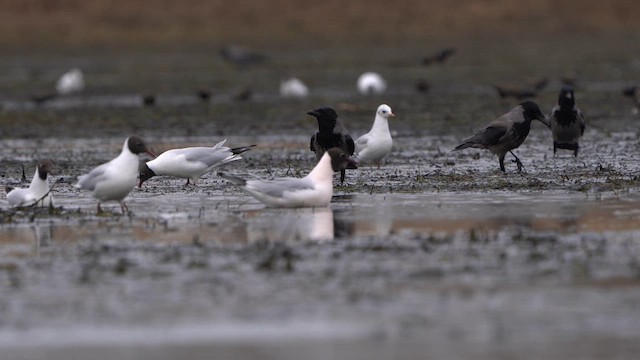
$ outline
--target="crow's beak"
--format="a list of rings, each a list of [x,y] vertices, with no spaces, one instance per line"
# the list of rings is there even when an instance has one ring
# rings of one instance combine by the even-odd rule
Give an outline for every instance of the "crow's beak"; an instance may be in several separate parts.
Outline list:
[[[317,117],[320,115],[316,110],[310,110],[312,111],[308,111],[307,114],[312,116]]]
[[[548,119],[543,115],[540,119],[539,117],[538,120],[542,122],[544,124],[549,128],[551,128],[551,125]]]

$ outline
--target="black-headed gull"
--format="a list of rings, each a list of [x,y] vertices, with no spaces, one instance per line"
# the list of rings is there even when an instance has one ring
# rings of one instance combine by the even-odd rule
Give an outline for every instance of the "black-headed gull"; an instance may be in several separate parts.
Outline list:
[[[372,127],[370,131],[358,138],[355,142],[355,161],[358,163],[363,162],[376,163],[380,168],[380,162],[391,150],[393,142],[389,129],[388,121],[390,117],[394,117],[392,110],[388,105],[382,104],[377,109],[375,119]]]
[[[579,138],[583,135],[585,128],[585,120],[580,110],[575,104],[575,97],[573,88],[569,86],[562,87],[559,95],[558,104],[552,109],[549,117],[549,121],[553,137],[553,151],[555,156],[557,149],[566,149],[574,151],[574,156],[578,156],[579,146]]]
[[[61,76],[56,83],[56,90],[59,95],[66,95],[80,92],[84,90],[85,84],[83,73],[80,69],[73,68]]]
[[[54,166],[52,162],[48,160],[43,160],[38,163],[34,176],[28,188],[15,188],[7,187],[6,190],[7,194],[6,197],[10,205],[14,207],[34,205],[37,201],[41,201],[41,206],[49,206],[53,204],[53,196],[49,193],[50,189],[48,179],[48,175],[54,170]]]
[[[107,201],[115,201],[119,202],[123,213],[128,209],[123,200],[131,191],[135,187],[139,168],[139,163],[138,154],[145,153],[154,156],[142,139],[136,136],[131,136],[126,139],[121,152],[116,158],[93,169],[87,174],[78,177],[78,182],[75,186],[81,189],[90,191],[92,196],[98,200],[97,210],[100,214],[102,211],[100,204]]]
[[[161,175],[167,175],[187,179],[187,186],[191,180],[195,183],[198,178],[217,167],[242,158],[240,154],[245,152],[255,145],[251,145],[245,147],[231,148],[224,146],[226,139],[211,147],[192,147],[173,149],[165,151],[156,158],[143,165],[139,175],[140,179],[139,186],[141,187],[144,182],[154,176]]]
[[[353,155],[355,148],[354,142],[351,136],[349,135],[334,109],[327,107],[323,107],[307,112],[307,114],[316,117],[318,124],[319,131],[311,137],[310,144],[310,150],[316,153],[316,159],[320,160],[326,150],[337,146],[349,155]],[[345,178],[345,170],[341,168],[341,183],[343,183]]]
[[[512,150],[518,148],[525,140],[530,130],[531,121],[536,119],[549,126],[547,119],[540,110],[537,104],[531,101],[525,101],[517,106],[509,112],[499,117],[490,123],[484,128],[473,136],[464,140],[462,144],[456,147],[453,151],[465,149],[471,147],[476,148],[487,149],[498,156],[501,171],[505,172],[504,159],[508,152],[514,156],[518,167],[518,171],[522,171],[522,163]]]
[[[299,99],[307,97],[309,94],[309,89],[306,84],[299,79],[295,77],[291,77],[287,79],[281,80],[280,84],[279,91],[281,97],[286,98]]]
[[[380,74],[373,72],[367,72],[360,75],[357,81],[357,88],[360,93],[364,95],[377,95],[381,94],[385,92],[387,86],[386,82]]]
[[[353,169],[357,168],[354,161],[342,150],[338,148],[332,148],[327,150],[312,171],[306,176],[302,178],[280,178],[272,180],[247,180],[221,172],[217,175],[242,186],[248,193],[269,207],[326,207],[330,203],[333,193],[333,172],[346,168]]]

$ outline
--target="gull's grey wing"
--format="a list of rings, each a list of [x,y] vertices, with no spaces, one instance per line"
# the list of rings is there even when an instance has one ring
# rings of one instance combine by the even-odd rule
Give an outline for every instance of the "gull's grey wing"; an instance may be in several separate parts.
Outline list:
[[[366,147],[369,139],[369,134],[367,133],[358,138],[355,142],[355,148],[357,152],[359,152],[364,148]]]
[[[220,148],[196,147],[180,149],[179,154],[184,155],[186,160],[192,162],[200,162],[204,164],[208,167],[210,167],[220,163],[227,159],[229,157],[234,155],[229,148]],[[241,159],[240,154],[234,159]]]
[[[274,197],[282,197],[285,192],[290,191],[311,190],[315,188],[311,180],[304,178],[282,178],[268,181],[262,180],[253,180],[247,181],[246,186],[249,189],[255,191]]]
[[[82,175],[78,177],[78,182],[75,186],[83,190],[94,191],[97,184],[101,181],[107,177],[105,175],[106,171],[105,163],[91,170],[88,174]]]

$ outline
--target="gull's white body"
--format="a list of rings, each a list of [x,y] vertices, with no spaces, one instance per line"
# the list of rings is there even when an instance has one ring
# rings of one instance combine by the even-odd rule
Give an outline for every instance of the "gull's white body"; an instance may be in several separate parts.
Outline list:
[[[266,205],[272,207],[325,207],[329,205],[333,194],[333,172],[330,155],[326,152],[311,172],[303,178],[282,178],[269,181],[259,180],[247,180],[244,189],[257,199]]]
[[[70,70],[61,76],[56,83],[56,90],[58,94],[62,95],[66,95],[74,93],[80,92],[84,89],[85,85],[84,78],[82,71],[76,68]]]
[[[388,120],[390,116],[394,116],[391,109],[388,105],[383,104],[378,107],[373,125],[371,129],[368,133],[363,135],[355,141],[355,154],[357,162],[368,162],[379,163],[391,150],[393,142],[389,128]]]
[[[234,154],[229,147],[223,146],[227,140],[224,140],[212,147],[192,147],[168,150],[164,152],[156,158],[145,164],[157,175],[166,175],[190,179],[195,182],[199,178],[213,169],[224,164],[241,159],[241,154]]]
[[[386,89],[387,85],[385,80],[378,73],[372,72],[368,72],[361,74],[357,81],[357,88],[360,93],[364,95],[378,95],[383,93]]]
[[[28,188],[16,188],[7,193],[6,198],[10,205],[14,207],[24,206],[28,206],[33,204],[47,194],[50,190],[48,179],[44,180],[40,178],[38,168],[37,166],[33,179]],[[49,206],[53,203],[53,198],[51,194],[48,194],[42,201],[42,206]]]
[[[304,98],[308,96],[309,92],[309,88],[299,78],[292,77],[281,81],[279,91],[281,96],[285,98]]]
[[[138,156],[130,151],[127,145],[129,139],[127,139],[120,154],[114,159],[95,168],[88,173],[79,177],[76,186],[81,189],[90,191],[92,196],[101,202],[110,201],[116,201],[121,202],[131,191],[135,187],[138,174],[139,164]]]

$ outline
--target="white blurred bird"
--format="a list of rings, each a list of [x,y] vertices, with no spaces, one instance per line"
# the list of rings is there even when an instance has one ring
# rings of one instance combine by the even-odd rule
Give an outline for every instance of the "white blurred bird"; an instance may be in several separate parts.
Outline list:
[[[14,207],[25,206],[31,205],[40,200],[42,206],[50,206],[53,202],[53,198],[51,194],[47,194],[50,189],[48,179],[48,175],[54,170],[54,166],[52,162],[48,160],[43,160],[38,163],[33,179],[28,188],[15,188],[7,187],[6,190],[7,194],[6,197],[10,205]]]
[[[126,139],[121,152],[116,158],[93,169],[87,174],[78,177],[78,182],[75,186],[80,189],[90,191],[92,196],[98,200],[97,212],[102,214],[101,203],[107,201],[119,201],[123,214],[127,208],[123,200],[131,191],[135,187],[138,174],[139,166],[138,154],[145,152],[152,156],[156,156],[150,152],[142,139],[136,136],[131,136]]]
[[[333,173],[344,168],[355,169],[356,165],[344,151],[338,148],[331,148],[325,152],[313,170],[306,176],[302,178],[280,178],[272,180],[247,180],[221,172],[218,175],[232,182],[243,186],[246,191],[261,202],[270,207],[326,207],[330,203],[333,193]]]
[[[381,94],[385,92],[387,86],[386,82],[380,74],[373,72],[366,72],[359,76],[357,83],[357,88],[360,93],[364,95],[377,95]]]
[[[291,77],[287,79],[281,80],[279,89],[280,95],[284,98],[290,98],[299,99],[307,97],[309,94],[309,89],[306,84],[299,79],[295,77]]]
[[[387,104],[382,104],[377,109],[375,119],[371,130],[367,133],[358,138],[355,142],[355,160],[357,163],[364,162],[368,162],[377,164],[379,169],[381,160],[392,150],[393,141],[389,129],[388,121],[390,117],[395,117],[395,115]]]
[[[85,85],[83,73],[80,69],[73,68],[61,76],[56,83],[56,90],[59,95],[67,95],[80,92],[84,90]]]

